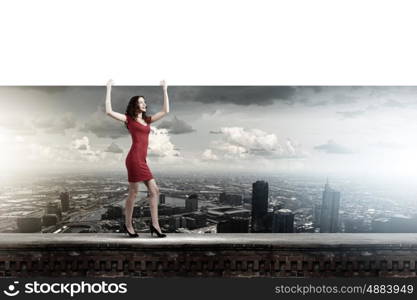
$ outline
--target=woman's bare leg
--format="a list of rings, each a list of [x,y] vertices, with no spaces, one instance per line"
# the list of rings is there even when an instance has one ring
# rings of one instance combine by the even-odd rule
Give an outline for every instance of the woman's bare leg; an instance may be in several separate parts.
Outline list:
[[[150,195],[149,196],[149,201],[151,214],[152,224],[155,228],[156,229],[161,232],[158,219],[158,210],[159,196],[160,194],[159,189],[156,183],[155,179],[152,179],[148,181],[144,181],[148,189]]]
[[[136,198],[138,193],[139,187],[139,183],[137,182],[129,182],[129,190],[125,205],[125,223],[127,228],[129,232],[133,233],[135,231],[132,225],[132,219],[134,204]]]

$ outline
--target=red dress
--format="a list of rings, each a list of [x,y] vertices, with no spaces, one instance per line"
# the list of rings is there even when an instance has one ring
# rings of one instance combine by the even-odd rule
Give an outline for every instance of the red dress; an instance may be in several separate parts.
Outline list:
[[[126,114],[127,121],[126,119],[127,126],[132,138],[132,145],[126,158],[125,163],[127,169],[129,182],[137,182],[151,180],[153,176],[148,166],[146,161],[148,145],[148,139],[150,131],[150,126],[149,122],[150,118],[148,116],[147,125],[143,125]]]

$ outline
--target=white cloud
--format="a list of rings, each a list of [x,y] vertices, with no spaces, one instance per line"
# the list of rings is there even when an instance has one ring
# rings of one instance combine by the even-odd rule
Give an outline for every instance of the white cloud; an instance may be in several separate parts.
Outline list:
[[[59,162],[62,163],[75,164],[73,165],[84,164],[89,162],[93,163],[97,162],[102,161],[105,157],[104,153],[100,150],[91,150],[87,136],[82,138],[71,141],[70,145],[66,146],[44,145],[33,143],[29,144],[30,151],[29,160],[37,162],[47,162],[51,164]]]
[[[74,139],[71,143],[72,150],[73,149],[81,149],[90,150],[89,140],[87,136],[83,136],[83,137],[78,139]]]
[[[212,141],[212,146],[217,150],[215,151],[223,153],[224,158],[231,159],[237,159],[246,158],[249,156],[247,148],[227,142],[223,141]]]
[[[221,157],[225,159],[252,159],[258,157],[273,159],[294,158],[300,158],[304,157],[308,154],[301,150],[301,146],[288,139],[286,141],[280,142],[275,134],[266,132],[259,129],[247,129],[240,127],[222,127],[220,131],[222,138],[215,140],[211,143],[211,147],[210,152],[206,152],[217,157]]]
[[[248,130],[241,127],[224,127],[220,129],[224,135],[227,142],[243,147],[250,149],[261,149],[267,151],[272,151],[276,150],[279,146],[277,137],[273,134],[269,134],[261,130],[257,129],[250,129]]]
[[[157,158],[157,160],[166,162],[173,161],[177,161],[180,159],[182,159],[179,151],[175,149],[175,145],[171,142],[169,134],[167,129],[159,129],[151,126],[151,132],[149,137],[148,152],[148,156]]]
[[[214,152],[210,149],[206,149],[203,153],[202,155],[202,159],[205,160],[209,161],[212,160],[217,160],[219,159],[217,155],[213,153]]]

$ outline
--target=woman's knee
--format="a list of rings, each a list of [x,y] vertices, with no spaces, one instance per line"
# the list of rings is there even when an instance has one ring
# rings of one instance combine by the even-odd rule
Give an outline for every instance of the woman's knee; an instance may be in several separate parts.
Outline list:
[[[138,194],[139,190],[138,186],[136,185],[130,185],[129,188],[129,194],[137,196],[136,195]]]
[[[149,196],[153,197],[155,196],[159,197],[160,192],[158,187],[154,179],[149,180],[151,181],[145,182],[145,183],[148,189]]]
[[[159,188],[156,186],[155,186],[151,188],[150,191],[151,196],[158,196],[159,198],[160,193]]]

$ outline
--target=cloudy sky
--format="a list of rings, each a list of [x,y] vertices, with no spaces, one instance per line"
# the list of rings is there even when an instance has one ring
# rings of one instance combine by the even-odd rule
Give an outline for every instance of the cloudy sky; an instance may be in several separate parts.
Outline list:
[[[333,86],[329,87],[251,86],[176,86],[168,88],[171,112],[163,119],[153,123],[147,159],[152,170],[237,170],[279,172],[284,171],[358,173],[366,175],[398,175],[413,176],[417,175],[416,151],[417,147],[417,87],[365,87]],[[21,171],[86,169],[91,170],[125,170],[124,160],[130,148],[131,138],[123,123],[106,116],[104,112],[105,86],[67,86],[63,87],[0,87],[0,166],[7,172]],[[145,95],[150,115],[162,109],[163,95],[161,87],[113,86],[112,105],[114,111],[124,113],[129,99],[133,95]]]

